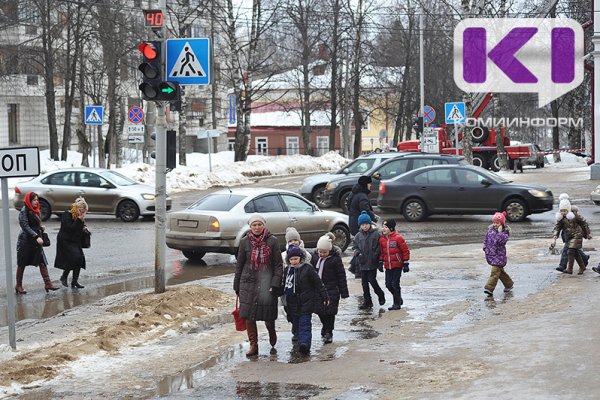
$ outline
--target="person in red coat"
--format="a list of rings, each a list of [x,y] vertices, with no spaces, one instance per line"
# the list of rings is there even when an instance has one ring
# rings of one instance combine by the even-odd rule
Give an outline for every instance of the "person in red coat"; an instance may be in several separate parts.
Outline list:
[[[409,268],[410,252],[405,240],[395,229],[396,223],[393,219],[389,219],[383,222],[382,235],[379,240],[380,248],[380,266],[385,268],[385,284],[387,289],[392,293],[394,304],[387,310],[396,310],[401,309],[403,302],[401,295],[400,279],[402,272],[409,272]]]

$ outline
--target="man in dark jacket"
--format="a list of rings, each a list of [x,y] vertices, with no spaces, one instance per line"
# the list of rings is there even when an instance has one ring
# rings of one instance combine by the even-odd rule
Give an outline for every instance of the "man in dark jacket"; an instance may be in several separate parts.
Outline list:
[[[353,186],[351,195],[348,198],[349,227],[351,235],[355,236],[359,232],[358,218],[362,211],[366,211],[372,220],[376,222],[378,218],[375,214],[369,200],[368,195],[370,192],[370,186],[373,179],[369,176],[362,175],[364,176],[359,177],[357,184]]]

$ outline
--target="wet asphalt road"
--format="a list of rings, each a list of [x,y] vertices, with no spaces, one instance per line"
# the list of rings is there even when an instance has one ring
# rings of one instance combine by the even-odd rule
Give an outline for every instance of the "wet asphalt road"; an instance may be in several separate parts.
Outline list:
[[[85,251],[88,266],[79,279],[87,288],[77,291],[67,288],[46,294],[43,289],[43,282],[36,267],[27,267],[23,284],[29,294],[17,298],[17,319],[46,318],[71,307],[95,301],[106,296],[125,291],[154,287],[154,220],[140,219],[133,223],[124,223],[111,216],[88,216],[88,225],[93,232],[91,248]],[[434,216],[421,223],[406,223],[400,215],[379,213],[387,218],[397,218],[398,228],[413,248],[480,242],[490,216]],[[234,258],[228,255],[208,254],[201,263],[190,262],[178,251],[167,249],[167,260],[165,270],[168,285],[176,284],[232,272],[234,267]],[[555,177],[558,171],[526,169],[525,175],[516,175],[519,180],[543,184],[552,189],[556,199],[561,191],[568,191],[592,227],[600,223],[600,207],[594,206],[589,199],[589,193],[596,184],[592,181],[559,182]],[[555,211],[530,216],[524,223],[512,224],[514,238],[547,238],[550,244]],[[297,190],[299,186],[298,176],[262,179],[252,186],[277,187],[290,190]],[[184,208],[205,194],[219,188],[207,190],[173,194],[173,211]],[[0,266],[0,326],[6,326],[6,289],[5,265]],[[16,257],[16,239],[19,232],[16,211],[10,209],[13,264]],[[61,222],[54,217],[45,223],[51,239],[55,240]],[[54,245],[45,249],[49,264],[53,264],[55,249]],[[56,283],[62,271],[49,267],[51,277]],[[0,248],[0,256],[4,261],[4,248]]]

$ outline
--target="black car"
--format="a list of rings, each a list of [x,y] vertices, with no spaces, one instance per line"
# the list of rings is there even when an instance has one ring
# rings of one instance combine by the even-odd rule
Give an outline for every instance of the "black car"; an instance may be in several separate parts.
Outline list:
[[[371,191],[369,197],[373,205],[377,205],[377,198],[379,190],[379,181],[387,179],[391,179],[408,171],[427,166],[436,165],[442,165],[466,163],[464,157],[455,155],[431,153],[418,153],[402,153],[399,156],[376,165],[362,174],[372,177]],[[327,185],[327,189],[330,194],[330,200],[332,205],[341,207],[344,212],[347,212],[346,204],[346,200],[351,192],[353,186],[358,183],[359,174],[354,176],[344,176],[331,180]]]
[[[463,165],[437,165],[423,168],[406,173],[391,180],[381,182],[377,206],[383,211],[401,211],[407,221],[420,221],[432,214],[491,214],[498,211],[506,211],[507,220],[514,222],[522,221],[530,214],[552,210],[554,202],[552,191],[540,186],[513,183],[494,173],[475,166]]]

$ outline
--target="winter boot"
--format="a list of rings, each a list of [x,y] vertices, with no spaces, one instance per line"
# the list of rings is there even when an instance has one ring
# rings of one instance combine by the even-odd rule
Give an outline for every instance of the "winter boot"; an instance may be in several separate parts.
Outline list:
[[[52,283],[49,277],[47,266],[44,264],[40,264],[39,267],[40,273],[44,281],[44,285],[46,292],[58,290],[59,288],[60,287],[55,287]]]
[[[25,266],[19,266],[17,267],[16,276],[16,284],[15,288],[16,294],[26,294],[27,292],[23,289],[22,284]]]
[[[276,346],[277,340],[277,335],[275,327],[275,322],[274,320],[272,321],[265,321],[265,324],[269,334],[269,341],[272,347]]]
[[[326,344],[332,343],[332,331],[326,331],[323,337],[323,343]]]
[[[371,299],[372,298],[369,298],[365,297],[364,301],[359,307],[360,310],[364,310],[369,309],[373,307],[373,303]]]
[[[60,278],[61,283],[64,287],[68,287],[68,282],[67,282],[69,271],[70,270],[64,270]]]
[[[246,326],[248,337],[250,344],[249,350],[246,354],[247,357],[250,357],[258,355],[258,338],[257,325],[255,321],[246,320]]]
[[[74,269],[73,270],[73,275],[71,283],[71,287],[73,288],[80,289],[84,288],[84,286],[78,283],[78,280],[80,272],[80,268],[76,268]]]
[[[568,257],[568,261],[567,268],[563,271],[561,272],[568,274],[572,274],[573,272],[573,267],[575,258],[573,254],[569,254]]]
[[[386,301],[384,292],[382,290],[378,295],[378,297],[379,305],[383,306],[384,305]]]
[[[391,307],[388,308],[388,310],[397,310],[401,309],[401,303],[400,296],[398,295],[393,295],[394,303]]]

